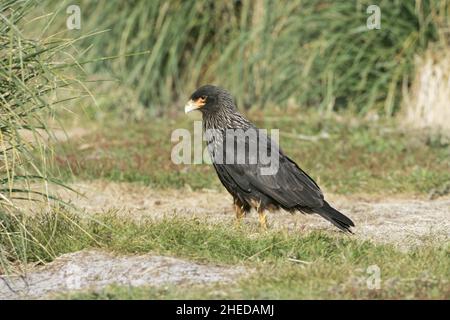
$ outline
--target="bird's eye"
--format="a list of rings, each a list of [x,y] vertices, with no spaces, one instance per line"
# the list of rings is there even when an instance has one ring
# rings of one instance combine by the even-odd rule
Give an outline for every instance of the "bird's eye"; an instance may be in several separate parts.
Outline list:
[[[207,96],[204,95],[199,98],[203,101],[206,101],[207,97]]]

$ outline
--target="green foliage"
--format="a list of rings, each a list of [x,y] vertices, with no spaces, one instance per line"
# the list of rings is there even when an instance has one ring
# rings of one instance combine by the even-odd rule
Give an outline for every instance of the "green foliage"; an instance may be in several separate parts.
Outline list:
[[[24,259],[24,249],[31,241],[38,245],[38,241],[29,238],[22,210],[31,207],[30,203],[39,201],[45,204],[51,200],[56,200],[49,191],[49,185],[59,182],[52,177],[47,170],[50,154],[47,140],[52,135],[49,129],[53,114],[53,106],[73,98],[74,80],[66,69],[74,62],[64,59],[64,53],[73,42],[68,40],[58,40],[53,37],[48,38],[28,39],[23,32],[23,27],[27,20],[29,14],[36,2],[32,1],[1,1],[0,6],[0,173],[0,263],[4,269],[15,255]],[[63,91],[57,95],[57,89]]]
[[[214,83],[227,88],[235,94],[241,107],[276,105],[304,105],[325,110],[345,108],[362,113],[370,110],[392,115],[399,106],[402,84],[409,84],[415,55],[427,48],[429,42],[444,41],[450,20],[448,2],[439,0],[417,1],[384,0],[377,3],[381,10],[381,30],[368,30],[366,23],[369,14],[365,12],[371,1],[295,0],[288,3],[266,0],[225,2],[204,0],[200,1],[139,1],[127,2],[102,0],[98,1],[83,0],[79,3],[82,13],[82,34],[97,31],[107,31],[81,43],[86,50],[85,57],[94,59],[106,56],[119,56],[112,61],[100,61],[92,65],[93,71],[113,75],[127,86],[117,91],[119,99],[130,90],[139,96],[141,102],[155,112],[166,112],[168,108],[184,101],[195,88],[204,83]],[[60,8],[60,3],[50,0],[49,9]],[[129,54],[149,51],[145,54],[129,56]],[[59,14],[62,26],[65,14]],[[124,109],[122,101],[116,108]],[[111,88],[105,90],[111,95]]]
[[[54,207],[47,211],[39,211],[35,216],[14,212],[8,212],[0,211],[0,246],[2,253],[0,261],[0,273],[11,272],[11,265],[22,267],[27,267],[24,263],[35,262],[43,263],[51,261],[59,255],[80,250],[90,243],[94,241],[81,226],[79,217],[61,208]]]

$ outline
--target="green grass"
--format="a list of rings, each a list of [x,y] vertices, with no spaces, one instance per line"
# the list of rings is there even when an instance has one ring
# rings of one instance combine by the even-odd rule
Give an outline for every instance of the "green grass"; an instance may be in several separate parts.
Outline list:
[[[312,266],[304,268],[298,266],[262,265],[256,273],[248,278],[235,284],[225,284],[200,286],[196,285],[184,286],[146,287],[110,286],[100,290],[89,290],[56,295],[52,296],[59,299],[106,299],[113,300],[136,299],[140,300],[151,299],[192,299],[196,300],[209,299],[359,299],[448,299],[450,295],[448,288],[448,281],[425,275],[420,275],[416,278],[404,278],[397,276],[383,279],[380,290],[368,289],[366,284],[367,274],[361,269],[355,269],[350,276],[344,268],[355,267],[351,265],[341,266],[331,271],[329,267],[315,266],[318,270],[312,270]],[[336,275],[339,271],[342,274]]]
[[[280,128],[280,143],[283,150],[305,170],[327,191],[342,194],[362,193],[379,194],[409,193],[424,194],[443,187],[450,182],[450,145],[444,142],[440,143],[430,139],[418,132],[405,131],[398,127],[395,121],[386,119],[373,122],[355,118],[345,114],[324,117],[315,112],[288,112],[274,111],[261,113],[254,111],[248,115],[260,128]],[[170,159],[171,149],[175,144],[170,141],[171,133],[175,128],[185,128],[193,132],[193,118],[182,115],[171,118],[156,118],[145,117],[138,121],[121,121],[110,115],[102,120],[108,126],[97,126],[95,120],[84,125],[87,129],[94,128],[94,132],[80,138],[70,140],[57,146],[56,159],[53,170],[58,171],[64,179],[73,179],[73,175],[78,179],[103,179],[115,181],[137,182],[157,188],[181,188],[188,185],[194,189],[209,188],[222,189],[212,166],[206,164],[196,165],[174,165]],[[329,138],[313,142],[296,138],[299,134],[317,136],[326,131]]]
[[[16,1],[7,0],[0,3],[0,203],[0,233],[2,237],[0,244],[0,268],[6,268],[10,259],[14,256],[23,258],[24,254],[20,238],[8,243],[9,231],[13,224],[14,233],[26,237],[27,230],[23,228],[23,209],[27,207],[26,203],[42,202],[48,204],[55,199],[51,187],[54,183],[61,185],[47,170],[50,155],[49,147],[44,136],[52,136],[50,122],[55,121],[55,110],[81,94],[77,73],[80,69],[75,64],[75,56],[67,54],[75,39],[61,39],[54,36],[48,38],[42,37],[31,38],[24,34],[24,25],[30,22],[30,13],[37,2],[32,0]]]
[[[38,214],[28,219],[26,226],[30,236],[34,237],[40,245],[36,247],[32,241],[28,243],[27,252],[28,262],[36,261],[47,262],[62,254],[86,248],[99,248],[119,253],[136,254],[152,253],[180,257],[200,262],[242,267],[251,270],[234,284],[190,287],[185,286],[152,288],[141,287],[135,288],[115,286],[98,291],[77,292],[59,296],[65,298],[129,299],[146,298],[337,298],[449,298],[448,284],[450,259],[448,243],[437,246],[421,246],[405,252],[399,251],[391,245],[384,245],[358,240],[343,234],[331,234],[322,232],[296,233],[280,231],[257,232],[256,227],[246,226],[235,228],[228,224],[208,225],[197,220],[177,219],[131,221],[111,212],[95,216],[98,222],[72,215],[60,209],[50,214]],[[375,264],[381,269],[381,290],[369,290],[366,285],[367,268]],[[291,262],[290,258],[307,261],[308,264]]]
[[[219,84],[237,93],[238,104],[246,108],[254,104],[269,107],[274,104],[286,106],[293,102],[297,105],[318,106],[323,110],[348,109],[362,113],[373,111],[391,115],[398,109],[402,96],[402,84],[410,84],[414,67],[414,57],[424,52],[430,43],[446,43],[446,32],[450,23],[448,2],[439,0],[417,1],[382,0],[377,2],[381,10],[381,30],[368,30],[366,26],[368,1],[295,0],[287,4],[269,0],[220,2],[206,1],[132,1],[132,5],[106,0],[95,1],[83,0],[78,2],[82,12],[82,27],[80,31],[72,30],[68,34],[86,34],[98,31],[107,31],[80,43],[79,48],[88,60],[109,56],[119,57],[109,61],[100,60],[87,68],[94,73],[119,79],[123,85],[118,91],[107,88],[104,92],[122,101],[123,95],[132,91],[141,103],[157,114],[173,110],[174,104],[201,84],[208,83]],[[37,14],[56,12],[54,29],[58,32],[64,31],[67,16],[64,10],[71,2],[48,1]],[[147,52],[131,57],[128,53]],[[114,108],[121,109],[122,105],[109,104]]]

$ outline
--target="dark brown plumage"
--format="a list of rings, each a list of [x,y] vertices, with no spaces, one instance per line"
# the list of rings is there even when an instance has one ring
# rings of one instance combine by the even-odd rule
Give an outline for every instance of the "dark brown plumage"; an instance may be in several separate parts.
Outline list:
[[[318,185],[269,138],[238,112],[232,96],[224,89],[210,85],[200,87],[192,95],[184,111],[201,110],[203,117],[203,127],[212,161],[215,169],[221,182],[233,197],[237,219],[242,218],[253,206],[259,214],[261,226],[266,227],[266,221],[265,210],[270,210],[282,208],[291,212],[316,213],[332,223],[341,230],[351,232],[349,228],[355,225],[350,219],[329,205],[326,201]],[[251,148],[256,145],[269,155],[275,157],[278,161],[278,170],[271,174],[262,174],[262,168],[267,168],[267,163],[263,162],[260,154]],[[236,148],[240,144],[245,147],[244,161],[237,161],[242,149]],[[230,137],[226,131],[236,131],[237,128],[240,133]],[[253,130],[258,131],[257,135],[245,134]],[[227,160],[227,154],[232,156]],[[230,139],[235,139],[230,143]]]

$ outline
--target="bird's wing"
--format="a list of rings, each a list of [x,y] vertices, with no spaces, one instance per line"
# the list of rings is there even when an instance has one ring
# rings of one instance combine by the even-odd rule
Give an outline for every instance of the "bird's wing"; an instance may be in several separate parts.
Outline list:
[[[267,168],[267,165],[263,165],[259,158],[253,162],[248,160],[255,156],[251,154],[245,157],[246,162],[241,164],[237,163],[214,164],[217,172],[222,182],[228,190],[233,189],[250,194],[255,191],[262,193],[280,203],[283,207],[292,208],[300,206],[312,208],[323,206],[323,195],[320,189],[314,181],[294,162],[284,155],[275,143],[270,143],[267,137],[261,135],[257,138],[260,141],[259,148],[266,148],[267,153],[274,157],[278,157],[278,169],[271,174],[263,174],[262,168]],[[248,144],[256,142],[251,138],[245,141],[246,147],[246,151],[248,154]],[[261,143],[261,138],[267,140]]]

